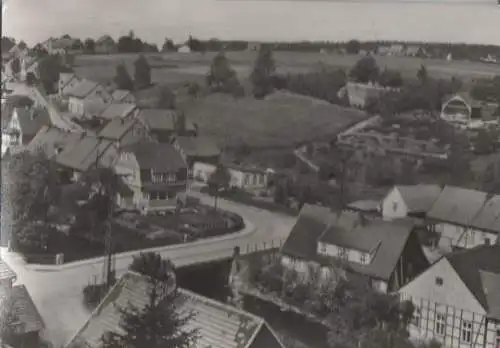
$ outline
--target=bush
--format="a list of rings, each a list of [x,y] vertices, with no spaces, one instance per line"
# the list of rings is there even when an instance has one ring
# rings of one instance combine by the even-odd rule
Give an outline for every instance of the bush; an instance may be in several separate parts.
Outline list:
[[[105,295],[105,284],[90,284],[83,288],[83,297],[84,305],[90,310],[95,309],[100,303]]]
[[[306,302],[309,297],[310,289],[308,285],[302,283],[298,283],[295,287],[293,291],[293,301],[298,305],[302,306]]]
[[[281,292],[283,288],[283,279],[284,269],[282,265],[278,261],[274,261],[273,263],[265,267],[263,270],[259,280],[260,284],[266,289],[271,292]]]

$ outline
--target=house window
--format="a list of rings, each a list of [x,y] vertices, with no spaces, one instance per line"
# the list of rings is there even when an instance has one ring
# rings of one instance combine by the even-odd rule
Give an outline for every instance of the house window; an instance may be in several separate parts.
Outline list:
[[[347,250],[345,248],[339,247],[338,250],[338,257],[342,259],[346,259],[347,257]]]
[[[467,343],[471,343],[472,341],[472,323],[471,321],[463,320],[462,323],[462,332],[461,330],[462,341]]]
[[[397,201],[393,201],[392,204],[392,208],[394,212],[397,211],[398,206],[398,202]]]
[[[366,253],[361,253],[360,260],[361,264],[367,264],[368,262],[368,257]]]
[[[167,173],[166,177],[167,183],[175,183],[176,181],[176,173]]]
[[[320,246],[320,252],[321,254],[325,254],[327,253],[327,249],[325,244],[321,243]]]
[[[418,328],[420,328],[421,322],[421,314],[419,309],[416,309],[412,315],[411,324]]]
[[[446,318],[444,314],[440,313],[436,313],[435,316],[435,333],[442,336],[445,334],[446,328]]]
[[[491,245],[491,239],[486,237],[485,239],[484,237],[484,244],[487,245]]]
[[[442,286],[444,281],[443,282],[443,278],[441,277],[436,277],[435,280],[436,285],[438,286]]]

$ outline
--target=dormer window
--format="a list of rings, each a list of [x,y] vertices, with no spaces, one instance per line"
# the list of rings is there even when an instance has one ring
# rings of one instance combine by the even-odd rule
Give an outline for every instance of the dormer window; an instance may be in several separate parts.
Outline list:
[[[342,247],[338,247],[338,257],[342,259],[346,259],[347,257],[347,251],[346,249]]]

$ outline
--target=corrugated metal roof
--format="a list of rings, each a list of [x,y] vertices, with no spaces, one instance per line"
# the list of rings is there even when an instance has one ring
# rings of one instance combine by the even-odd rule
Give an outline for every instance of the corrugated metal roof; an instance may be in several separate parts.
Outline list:
[[[44,327],[44,323],[42,318],[31,298],[25,286],[23,285],[17,285],[8,290],[2,290],[0,287],[0,298],[3,298],[2,302],[11,306],[10,310],[14,315],[17,320],[15,324],[17,329],[19,330],[18,333],[23,334],[41,331]]]
[[[479,191],[451,186],[445,186],[445,187],[428,213],[427,217],[434,220],[457,224],[463,226],[473,226],[473,220],[485,203],[487,198],[487,194]]]
[[[194,313],[193,319],[187,323],[184,330],[198,329],[199,338],[192,348],[242,348],[249,347],[265,323],[263,319],[233,307],[201,296],[183,289],[178,289],[177,310],[179,314]],[[67,348],[74,348],[84,346],[91,348],[101,347],[100,340],[104,333],[110,331],[119,333],[123,332],[119,325],[121,314],[119,309],[130,304],[139,309],[144,308],[148,301],[148,292],[151,285],[146,277],[133,272],[128,272],[120,279],[83,327],[68,344]]]

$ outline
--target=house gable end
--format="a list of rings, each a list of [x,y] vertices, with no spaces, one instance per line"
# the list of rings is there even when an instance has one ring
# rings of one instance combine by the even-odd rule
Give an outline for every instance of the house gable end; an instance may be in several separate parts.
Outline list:
[[[389,192],[382,202],[382,213],[385,218],[392,218],[403,217],[407,216],[408,212],[408,208],[405,202],[403,197],[397,187],[393,187]]]
[[[401,288],[398,292],[406,296],[410,296],[416,301],[422,299],[431,301],[444,306],[450,306],[476,313],[486,314],[486,311],[459,276],[447,259],[443,257],[436,262],[410,282]]]

